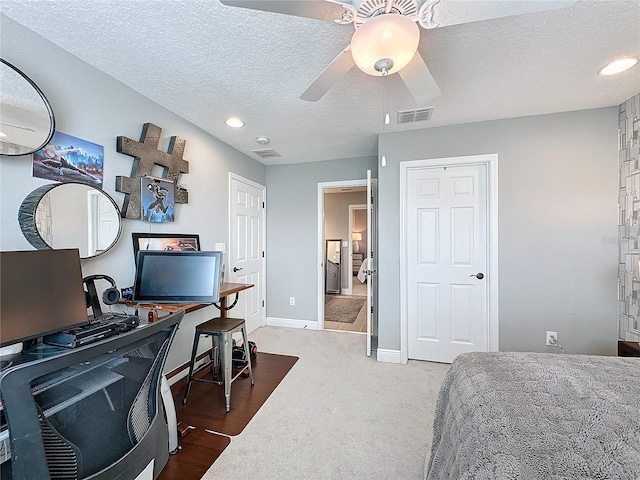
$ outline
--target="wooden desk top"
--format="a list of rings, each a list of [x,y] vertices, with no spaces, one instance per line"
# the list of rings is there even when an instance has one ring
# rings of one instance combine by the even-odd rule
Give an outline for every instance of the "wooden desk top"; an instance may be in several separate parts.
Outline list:
[[[225,297],[232,294],[254,287],[254,284],[230,283],[224,282],[221,287],[220,297]]]
[[[167,311],[172,312],[183,310],[187,313],[207,307],[212,304],[191,303],[177,304],[153,304],[137,303],[133,301],[120,301],[120,303],[130,306],[137,306],[141,308]],[[220,294],[221,299],[228,296],[253,287],[255,284],[230,283],[224,282],[221,287]]]

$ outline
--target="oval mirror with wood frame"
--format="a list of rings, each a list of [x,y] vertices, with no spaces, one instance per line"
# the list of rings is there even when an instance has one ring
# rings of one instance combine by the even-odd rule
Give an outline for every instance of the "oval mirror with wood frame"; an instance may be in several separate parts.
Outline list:
[[[2,88],[2,94],[0,98],[0,155],[9,156],[17,156],[30,154],[37,151],[46,145],[52,137],[55,129],[55,120],[52,108],[46,97],[34,82],[27,75],[5,60],[0,58],[0,84]]]
[[[90,185],[79,183],[62,183],[45,185],[36,189],[25,198],[19,210],[18,218],[22,232],[31,245],[38,249],[55,249],[78,248],[82,259],[90,258],[103,254],[112,248],[120,237],[122,225],[120,211],[114,200],[103,191]]]

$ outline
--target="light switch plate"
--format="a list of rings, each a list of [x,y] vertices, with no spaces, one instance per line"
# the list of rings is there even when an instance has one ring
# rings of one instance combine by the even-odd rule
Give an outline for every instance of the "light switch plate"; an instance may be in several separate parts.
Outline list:
[[[342,244],[343,247],[346,248],[348,247],[348,241],[343,241]]]
[[[226,253],[226,244],[224,243],[215,243],[215,251],[220,251],[224,253]]]

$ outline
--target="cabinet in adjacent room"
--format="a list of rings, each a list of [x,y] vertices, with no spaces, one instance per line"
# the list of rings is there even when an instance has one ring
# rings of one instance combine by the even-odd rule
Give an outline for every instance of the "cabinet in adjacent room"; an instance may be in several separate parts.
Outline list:
[[[357,275],[361,265],[364,259],[364,253],[353,253],[352,256],[352,260],[353,276]]]

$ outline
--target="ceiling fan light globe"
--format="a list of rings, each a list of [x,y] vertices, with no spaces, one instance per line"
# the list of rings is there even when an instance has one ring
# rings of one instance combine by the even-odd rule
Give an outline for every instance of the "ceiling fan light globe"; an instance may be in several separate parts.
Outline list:
[[[384,72],[376,68],[376,63],[387,58],[392,61],[392,66],[387,73],[391,74],[399,71],[411,61],[416,53],[420,37],[420,31],[415,22],[406,16],[398,14],[383,14],[365,21],[354,33],[351,43],[351,51],[354,62],[365,73],[375,76],[382,76]]]

